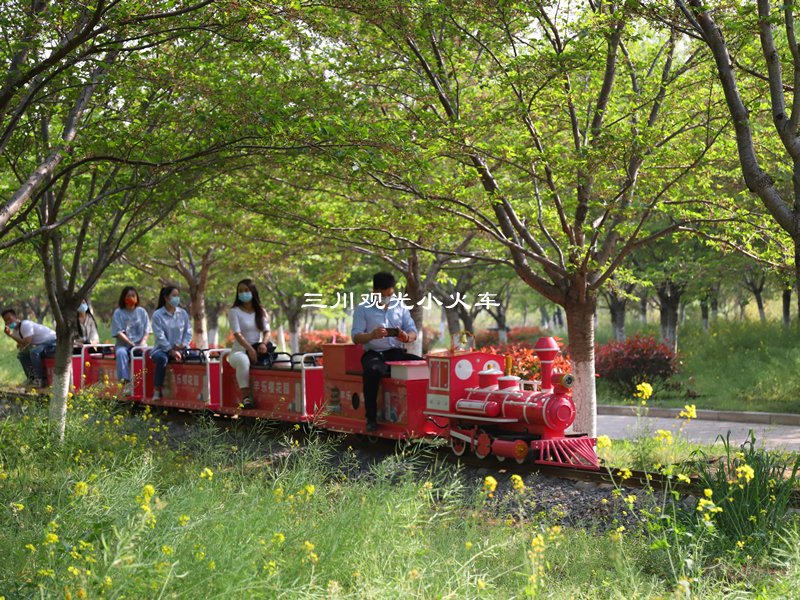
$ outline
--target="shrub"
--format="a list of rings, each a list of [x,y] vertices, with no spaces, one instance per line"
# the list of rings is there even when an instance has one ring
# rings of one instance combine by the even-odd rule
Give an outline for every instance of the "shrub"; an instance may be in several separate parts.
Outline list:
[[[667,346],[656,341],[653,337],[637,335],[621,342],[612,342],[599,346],[596,353],[596,373],[621,394],[631,398],[636,392],[636,385],[643,383],[652,383],[665,380],[675,374],[677,363],[675,353]]]
[[[508,355],[512,356],[513,361],[512,374],[527,380],[540,379],[540,362],[534,351],[534,346],[528,343],[511,343],[503,345],[490,345],[480,348],[481,351],[503,356]],[[563,343],[559,338],[555,338],[562,350],[554,362],[554,370],[566,373],[571,372],[571,363],[569,358],[563,350]]]
[[[304,353],[309,352],[322,352],[322,344],[337,343],[350,343],[350,336],[341,334],[337,329],[331,329],[329,330],[319,330],[311,331],[301,334],[299,342],[299,351]]]
[[[514,327],[509,329],[508,334],[508,344],[519,343],[535,344],[543,334],[541,328],[535,327]],[[475,347],[480,348],[491,345],[499,345],[499,337],[497,329],[485,329],[475,332]]]

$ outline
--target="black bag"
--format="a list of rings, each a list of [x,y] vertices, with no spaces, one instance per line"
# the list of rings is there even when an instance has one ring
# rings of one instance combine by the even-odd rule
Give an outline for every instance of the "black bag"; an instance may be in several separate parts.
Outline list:
[[[276,347],[270,342],[267,342],[267,348],[266,352],[262,353],[257,351],[257,357],[256,364],[263,366],[271,366],[276,361],[277,357]]]

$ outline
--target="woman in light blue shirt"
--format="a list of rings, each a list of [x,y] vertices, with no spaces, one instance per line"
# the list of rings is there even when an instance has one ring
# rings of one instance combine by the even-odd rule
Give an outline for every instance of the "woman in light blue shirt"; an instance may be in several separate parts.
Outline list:
[[[112,315],[112,336],[116,338],[116,366],[118,382],[125,384],[124,393],[130,395],[132,391],[130,369],[130,355],[133,347],[145,345],[148,337],[151,332],[149,318],[145,309],[139,305],[138,293],[134,287],[127,286],[122,290],[118,303],[118,307]]]
[[[153,330],[156,340],[154,349],[150,352],[150,356],[155,364],[154,383],[154,399],[159,400],[162,396],[162,390],[165,377],[167,364],[171,360],[182,362],[181,350],[188,348],[192,338],[192,333],[188,313],[180,307],[180,290],[175,286],[169,285],[162,288],[159,294],[158,306],[152,317]]]

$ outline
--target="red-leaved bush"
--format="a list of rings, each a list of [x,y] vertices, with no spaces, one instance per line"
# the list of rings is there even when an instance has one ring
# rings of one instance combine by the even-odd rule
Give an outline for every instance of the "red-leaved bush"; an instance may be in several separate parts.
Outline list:
[[[626,396],[632,396],[636,391],[636,386],[641,383],[653,383],[665,380],[677,372],[677,362],[675,354],[667,345],[660,343],[651,336],[636,335],[621,342],[610,342],[597,348],[595,358],[595,369],[599,377],[609,382],[617,391]]]
[[[322,352],[322,344],[333,343],[349,343],[351,338],[347,335],[343,335],[334,329],[327,330],[316,330],[301,334],[299,341],[299,352]]]
[[[519,343],[535,344],[542,335],[542,330],[538,327],[513,327],[508,332],[508,344]],[[497,329],[493,330],[484,329],[480,330],[475,333],[475,348],[481,348],[490,345],[499,345],[499,337]]]
[[[502,345],[491,345],[480,348],[481,351],[487,352],[503,356],[511,354],[513,361],[512,374],[527,380],[540,379],[540,362],[534,352],[534,347],[531,343],[513,343]],[[571,363],[568,356],[564,353],[562,341],[556,337],[559,347],[563,350],[556,357],[553,370],[564,373],[571,373]]]

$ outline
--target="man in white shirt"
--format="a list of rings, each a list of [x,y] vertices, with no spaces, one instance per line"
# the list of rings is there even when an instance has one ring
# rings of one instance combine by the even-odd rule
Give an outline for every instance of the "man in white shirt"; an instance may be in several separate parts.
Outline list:
[[[13,309],[6,309],[1,313],[5,324],[4,332],[16,342],[19,351],[18,358],[28,379],[28,384],[38,388],[47,386],[46,376],[42,361],[43,355],[54,353],[56,345],[56,333],[52,329],[29,320],[20,320]]]

